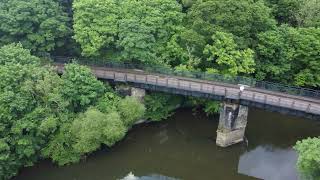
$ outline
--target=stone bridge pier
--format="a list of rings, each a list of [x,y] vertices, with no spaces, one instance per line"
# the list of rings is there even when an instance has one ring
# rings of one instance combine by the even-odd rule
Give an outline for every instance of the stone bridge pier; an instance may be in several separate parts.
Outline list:
[[[248,108],[247,106],[243,106],[236,103],[231,103],[226,101],[222,103],[222,106],[220,111],[220,115],[219,124],[217,132],[216,144],[221,147],[226,147],[243,141],[244,137],[245,129],[247,124]]]

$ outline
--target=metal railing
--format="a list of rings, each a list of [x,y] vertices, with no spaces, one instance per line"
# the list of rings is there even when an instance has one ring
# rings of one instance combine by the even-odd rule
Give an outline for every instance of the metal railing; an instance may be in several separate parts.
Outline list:
[[[189,72],[191,71],[180,71],[174,70],[168,66],[160,65],[153,65],[133,63],[115,62],[109,62],[111,61],[104,62],[100,60],[88,59],[82,58],[64,57],[60,57],[56,56],[54,57],[50,57],[54,62],[61,63],[68,63],[74,61],[78,62],[80,64],[91,66],[95,66],[112,68],[127,69],[137,69],[142,70],[149,73],[155,73],[173,76],[178,76],[190,78],[194,78],[204,80],[235,85],[243,84],[251,87],[270,91],[283,93],[291,95],[320,99],[320,91],[315,90],[311,89],[282,84],[256,80],[252,78],[240,76],[231,76],[218,74],[214,74],[197,71]]]

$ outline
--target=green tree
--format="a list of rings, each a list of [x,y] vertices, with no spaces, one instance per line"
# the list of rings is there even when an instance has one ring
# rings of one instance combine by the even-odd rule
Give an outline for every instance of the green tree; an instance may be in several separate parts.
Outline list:
[[[119,114],[116,112],[111,112],[107,114],[104,114],[99,111],[95,109],[90,109],[81,116],[73,121],[71,131],[74,134],[76,143],[73,146],[76,151],[82,154],[91,152],[99,148],[102,143],[110,147],[120,140],[125,136],[127,129],[121,120]]]
[[[259,35],[259,41],[256,49],[257,57],[256,76],[260,79],[264,79],[286,83],[290,83],[295,85],[313,87],[320,87],[320,77],[319,73],[320,63],[318,54],[320,47],[320,29],[316,28],[300,28],[296,29],[291,27],[283,26],[276,30],[263,33]]]
[[[118,106],[118,110],[121,116],[121,118],[124,124],[128,127],[132,126],[135,122],[144,116],[145,111],[145,107],[137,98],[129,96],[128,96],[123,99],[119,101]]]
[[[298,153],[299,157],[298,158],[297,165],[298,169],[302,174],[305,179],[315,179],[313,180],[319,179],[320,175],[320,139],[318,138],[309,138],[301,141],[298,141],[294,147],[294,148]]]
[[[300,8],[295,12],[295,17],[297,20],[299,26],[304,27],[320,27],[320,4],[319,0],[305,0],[300,4]]]
[[[268,6],[272,8],[273,14],[277,20],[280,24],[288,24],[295,27],[319,27],[320,25],[320,4],[318,0],[266,0]]]
[[[31,55],[29,51],[22,48],[21,44],[10,44],[0,48],[0,138],[1,136],[0,145],[0,179],[8,179],[16,174],[19,168],[32,165],[39,157],[39,152],[48,140],[49,135],[57,129],[58,114],[63,113],[67,104],[59,93],[62,83],[58,75],[49,69],[40,66],[40,59]]]
[[[287,83],[291,80],[294,75],[290,73],[292,68],[293,64],[292,60],[294,56],[294,50],[288,42],[287,34],[295,30],[291,28],[285,27],[287,26],[283,26],[274,31],[270,31],[259,34],[259,42],[256,51],[258,57],[256,69],[257,69],[256,76],[259,79],[264,79],[283,82]]]
[[[100,112],[107,113],[117,111],[117,107],[121,99],[122,98],[113,92],[106,92],[98,101],[96,107]]]
[[[103,94],[105,90],[105,87],[102,82],[98,81],[96,77],[92,74],[91,70],[87,67],[83,66],[74,63],[72,64],[67,64],[65,67],[65,71],[62,76],[63,84],[63,88],[62,92],[63,96],[66,100],[70,102],[70,106],[69,106],[71,110],[77,112],[86,110],[86,108],[95,103]]]
[[[303,4],[305,0],[265,0],[267,5],[272,9],[272,13],[280,25],[281,24],[289,24],[293,26],[297,26],[298,24],[296,16],[296,14],[298,11],[301,5],[302,4]]]
[[[258,33],[273,29],[275,26],[275,21],[271,15],[271,10],[261,0],[257,1],[251,0],[203,0],[201,1],[197,1],[190,9],[188,13],[187,20],[189,26],[197,32],[206,37],[207,42],[210,43],[212,34],[213,34],[217,31],[221,31],[230,33],[234,34],[237,43],[242,47],[252,46],[256,37]]]
[[[0,46],[14,42],[21,42],[25,48],[30,49],[36,53],[45,52],[49,52],[63,45],[65,37],[69,35],[70,31],[67,25],[68,21],[70,20],[66,13],[64,13],[58,2],[50,0],[0,0]]]
[[[41,151],[41,155],[45,158],[50,158],[60,166],[68,164],[73,163],[79,162],[81,158],[81,153],[74,150],[73,145],[74,143],[75,145],[75,137],[74,135],[71,131],[71,126],[72,126],[71,122],[67,122],[61,124],[58,131],[52,136],[50,140],[44,147]]]
[[[127,127],[123,123],[120,116],[117,112],[110,112],[105,114],[94,108],[89,108],[87,111],[77,117],[71,122],[67,122],[62,124],[59,130],[45,148],[42,149],[42,155],[47,158],[51,158],[55,162],[56,162],[60,165],[64,165],[72,163],[79,162],[81,158],[87,154],[92,152],[100,148],[102,144],[104,144],[110,147],[120,140],[124,137],[127,131]]]
[[[74,22],[73,26],[75,33],[74,38],[81,46],[82,50],[82,54],[86,56],[96,56],[100,55],[100,50],[112,50],[114,44],[115,44],[118,31],[118,24],[120,9],[119,4],[114,0],[107,0],[103,1],[97,0],[76,0],[73,2],[74,18]]]
[[[173,35],[171,39],[169,40],[167,44],[165,54],[164,52],[163,57],[167,63],[174,67],[177,66],[192,66],[192,68],[196,68],[200,61],[203,56],[203,52],[205,45],[206,47],[206,42],[205,37],[201,35],[192,29],[182,28],[180,31]]]
[[[220,32],[216,32],[212,37],[213,42],[212,45],[207,45],[203,53],[208,56],[207,60],[212,66],[208,66],[206,67],[211,68],[216,72],[223,74],[234,76],[240,74],[249,74],[254,72],[255,64],[253,57],[254,52],[250,49],[240,50],[234,40],[232,34],[228,33]]]
[[[83,52],[82,54],[86,56],[101,56],[109,59],[114,58],[124,60],[131,60],[142,61],[148,63],[155,63],[161,56],[166,46],[166,43],[177,30],[182,22],[183,15],[181,6],[175,0],[156,0],[152,1],[146,0],[137,1],[127,0],[120,1],[112,0],[101,1],[97,0],[76,0],[73,5],[74,13],[74,21],[75,39],[81,45]]]

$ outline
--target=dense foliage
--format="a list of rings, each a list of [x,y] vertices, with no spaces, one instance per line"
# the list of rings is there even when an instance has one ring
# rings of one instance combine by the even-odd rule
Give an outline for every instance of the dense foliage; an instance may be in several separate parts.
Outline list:
[[[217,31],[221,31],[233,34],[237,39],[238,44],[245,46],[251,46],[255,39],[257,34],[275,28],[275,21],[272,17],[270,8],[267,7],[263,1],[243,0],[240,1],[236,0],[205,0],[201,1],[196,1],[193,5],[188,12],[188,16],[187,20],[192,29],[204,36],[209,43],[212,35]]]
[[[144,101],[145,106],[137,99],[130,97],[121,97],[109,86],[97,80],[87,67],[69,63],[64,74],[60,77],[47,65],[43,65],[43,60],[31,54],[41,55],[50,53],[56,55],[82,55],[89,59],[97,59],[101,61],[120,61],[149,64],[157,64],[172,68],[176,71],[198,71],[223,74],[227,76],[243,75],[265,80],[320,89],[320,4],[318,0],[136,0],[0,0],[0,179],[7,179],[13,176],[20,167],[32,165],[40,157],[49,158],[61,165],[77,162],[86,155],[102,146],[111,146],[121,139],[129,128],[141,117],[156,121],[167,119],[183,100],[176,96],[158,93],[147,95]],[[316,147],[317,138],[300,142],[296,146],[299,156],[298,168],[305,174],[318,175],[314,167],[319,167],[319,162],[314,158],[319,152]],[[217,113],[220,103],[190,97],[189,102],[192,106],[204,108],[207,114]]]
[[[126,135],[127,128],[122,121],[119,114],[116,111],[105,114],[94,108],[89,108],[85,113],[81,114],[76,118],[72,122],[63,124],[61,128],[48,144],[42,151],[43,155],[50,158],[54,161],[61,165],[77,162],[81,159],[82,156],[86,154],[94,151],[98,149],[103,144],[110,146],[114,145],[118,141],[122,139]]]
[[[154,93],[150,94],[145,96],[147,97],[144,98],[146,106],[146,110],[145,117],[153,121],[159,121],[165,119],[169,117],[173,114],[173,110],[174,110],[179,107],[182,102],[183,99],[181,97],[173,95],[161,93]]]
[[[297,164],[299,171],[303,173],[303,178],[308,179],[319,179],[320,175],[320,147],[320,139],[318,138],[310,138],[300,141],[298,141],[294,148],[298,152],[299,156]]]
[[[212,45],[207,45],[205,48],[204,53],[208,56],[207,60],[209,63],[214,65],[206,67],[210,67],[212,72],[229,75],[234,76],[240,74],[249,74],[254,72],[254,68],[255,64],[253,57],[254,52],[250,49],[240,50],[235,42],[232,34],[217,31],[212,37],[213,42]]]
[[[70,64],[65,67],[66,72],[62,76],[64,90],[62,93],[65,98],[70,102],[70,109],[77,112],[85,109],[96,101],[98,100],[99,96],[101,96],[105,90],[103,83],[99,81],[92,75],[91,70],[86,67],[75,64]]]
[[[42,66],[39,58],[31,55],[29,50],[23,49],[21,44],[10,44],[0,48],[0,145],[0,179],[7,179],[15,175],[19,168],[25,166],[30,166],[38,159],[42,156],[53,159],[61,165],[79,161],[84,155],[98,149],[102,145],[111,146],[124,137],[126,132],[134,122],[143,117],[145,109],[143,104],[136,99],[130,97],[122,98],[112,91],[101,82],[97,80],[88,68],[75,64],[70,64],[66,66],[64,74],[60,77],[48,66]],[[97,109],[103,109],[102,113]]]
[[[40,66],[40,59],[31,55],[29,51],[22,48],[21,44],[13,44],[4,46],[0,50],[0,135],[1,139],[0,164],[0,178],[5,179],[14,175],[21,166],[30,166],[39,156],[39,152],[48,140],[49,134],[56,129],[56,124],[59,118],[59,114],[63,114],[68,103],[63,98],[60,93],[60,89],[62,82],[58,75],[52,71]]]
[[[258,58],[257,63],[257,70],[256,77],[260,79],[276,80],[285,83],[292,83],[296,85],[314,87],[320,87],[320,58],[319,54],[320,50],[320,29],[316,28],[300,28],[298,29],[286,26],[282,26],[273,31],[268,31],[259,35],[259,42],[257,48],[257,54]]]
[[[178,28],[182,21],[183,15],[181,12],[181,7],[177,2],[170,0],[143,0],[139,1],[125,0],[120,1],[114,0],[107,0],[103,1],[97,0],[75,0],[73,5],[74,13],[74,19],[75,39],[81,46],[83,51],[83,55],[88,56],[101,56],[103,57],[110,56],[117,59],[126,60],[134,60],[148,62],[156,61],[161,55],[165,51],[165,47],[167,42]]]
[[[127,96],[127,97],[119,101],[118,105],[117,107],[120,115],[121,115],[124,125],[129,127],[133,125],[136,121],[137,119],[142,118],[145,112],[145,108],[144,105],[140,103],[138,99],[134,97],[131,97]]]
[[[72,32],[68,26],[70,19],[58,2],[53,0],[0,0],[0,46],[14,42],[21,42],[25,48],[29,49],[33,52],[38,53],[48,52],[52,51],[56,48],[62,46],[64,43],[64,39]]]

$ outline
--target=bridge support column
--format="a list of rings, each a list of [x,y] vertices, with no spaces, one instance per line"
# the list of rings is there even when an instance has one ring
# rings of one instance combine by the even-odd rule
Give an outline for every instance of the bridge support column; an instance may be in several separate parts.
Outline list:
[[[135,88],[136,87],[131,87],[131,96],[135,97],[141,101],[142,103],[144,99],[144,98],[146,94],[146,93],[145,89]]]
[[[219,126],[218,127],[217,133],[216,144],[221,147],[226,147],[243,141],[246,125],[247,125],[248,107],[233,103],[223,102],[220,112]]]
[[[132,87],[128,85],[124,84],[119,84],[121,85],[117,84],[115,88],[118,93],[123,96],[129,96],[136,97],[139,101],[143,102],[144,98],[146,94],[146,90],[144,89]]]

